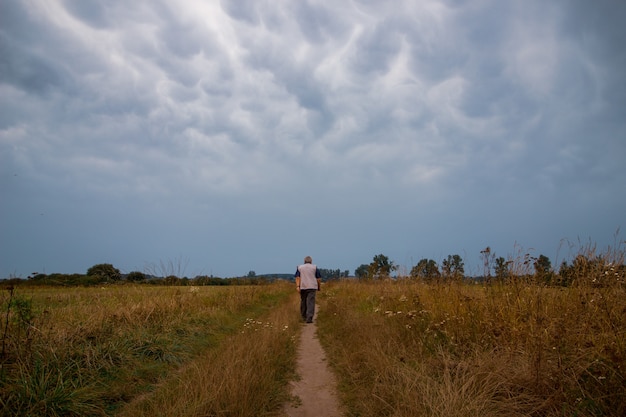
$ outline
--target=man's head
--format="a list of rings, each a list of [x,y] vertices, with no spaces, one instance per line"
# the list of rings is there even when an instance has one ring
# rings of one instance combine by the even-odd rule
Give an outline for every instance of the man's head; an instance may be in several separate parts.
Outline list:
[[[311,256],[306,256],[304,259],[304,263],[310,263],[308,264],[312,263],[312,259]]]

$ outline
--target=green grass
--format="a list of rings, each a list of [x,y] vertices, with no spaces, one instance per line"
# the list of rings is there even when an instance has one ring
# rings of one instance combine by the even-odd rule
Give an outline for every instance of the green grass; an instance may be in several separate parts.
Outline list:
[[[56,288],[20,289],[9,305],[9,293],[4,291],[0,300],[3,312],[2,322],[8,324],[4,339],[5,351],[0,370],[0,416],[95,416],[114,415],[137,398],[149,396],[165,381],[195,361],[217,352],[243,330],[247,320],[264,316],[286,304],[291,305],[293,296],[291,286],[276,284],[261,286],[215,287],[177,287],[109,286],[102,288]],[[222,364],[214,363],[213,368]]]

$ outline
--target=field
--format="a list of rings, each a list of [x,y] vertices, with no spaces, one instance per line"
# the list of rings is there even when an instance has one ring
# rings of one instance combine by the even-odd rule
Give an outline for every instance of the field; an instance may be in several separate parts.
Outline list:
[[[347,280],[325,283],[318,296],[317,332],[339,381],[339,394],[348,416],[626,416],[626,292],[621,274],[616,280],[603,269],[598,276],[577,277],[566,286],[546,285],[527,279],[475,283],[459,280],[428,282],[417,279]],[[6,287],[0,295],[2,343],[0,378],[0,416],[281,416],[283,404],[290,401],[289,381],[297,377],[295,363],[299,330],[298,297],[291,283],[278,283],[249,286],[154,286],[122,284],[88,288]]]
[[[277,412],[288,398],[287,382],[293,378],[298,321],[296,294],[291,285],[276,284],[263,286],[201,287],[108,286],[95,288],[27,289],[6,290],[1,294],[3,342],[0,381],[0,416],[195,416],[228,415],[237,416],[270,415]]]
[[[626,416],[626,295],[623,287],[546,287],[522,282],[482,285],[453,282],[445,284],[427,284],[406,280],[359,283],[343,282],[328,287],[320,295],[319,334],[331,362],[339,377],[341,398],[348,408],[350,416],[615,416]]]

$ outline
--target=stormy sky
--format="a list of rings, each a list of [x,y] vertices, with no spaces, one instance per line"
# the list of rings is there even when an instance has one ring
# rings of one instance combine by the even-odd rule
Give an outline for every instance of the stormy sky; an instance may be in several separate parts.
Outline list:
[[[619,228],[626,225],[626,4],[617,0],[517,0],[289,1],[111,0],[0,0],[0,277],[25,277],[34,272],[83,273],[95,263],[111,263],[123,272],[153,270],[155,265],[171,265],[179,275],[231,276],[291,272],[309,254],[320,267],[352,271],[382,252],[405,271],[424,257],[440,261],[452,253],[463,256],[468,274],[480,273],[480,251],[488,245],[498,256],[515,257],[521,252],[549,256],[555,268],[577,245],[591,243],[601,249],[624,240]]]

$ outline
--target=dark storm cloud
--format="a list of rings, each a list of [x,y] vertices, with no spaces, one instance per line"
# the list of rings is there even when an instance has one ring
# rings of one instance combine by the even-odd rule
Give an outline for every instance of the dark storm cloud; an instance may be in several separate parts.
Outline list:
[[[240,20],[253,25],[258,25],[260,21],[257,9],[258,2],[254,0],[244,0],[240,1],[222,0],[220,4],[223,10],[230,16],[235,19]]]
[[[41,25],[36,32],[32,27],[39,24],[22,8],[20,2],[9,2],[2,6],[2,14],[0,30],[0,81],[24,90],[38,94],[42,94],[57,86],[62,86],[70,80],[69,74],[57,63],[53,57],[48,56],[46,48],[36,46],[40,36],[56,38],[45,25]]]
[[[140,268],[142,263],[184,252],[201,268],[214,264],[215,274],[236,274],[239,266],[220,261],[241,259],[240,253],[253,253],[243,271],[280,270],[283,260],[307,252],[333,266],[352,269],[381,251],[393,257],[435,257],[465,250],[472,254],[489,244],[504,256],[515,242],[552,250],[561,238],[592,234],[599,240],[623,224],[625,210],[626,113],[624,4],[610,1],[401,1],[390,5],[379,1],[324,2],[190,1],[65,1],[51,2],[7,2],[0,13],[0,175],[3,275],[41,265],[77,272],[69,250],[51,253],[45,249],[61,234],[89,243],[79,249],[86,264],[104,252],[123,268]],[[294,229],[311,238],[292,244]],[[102,237],[97,243],[88,239],[87,230]],[[128,243],[142,235],[141,250]],[[333,247],[337,235],[349,243]],[[34,212],[48,212],[33,223]],[[23,238],[41,231],[38,240]],[[311,194],[315,202],[301,202]]]
[[[111,26],[111,19],[108,13],[108,2],[110,6],[111,2],[95,0],[87,2],[78,0],[64,0],[63,2],[66,7],[66,10],[74,16],[90,26],[101,29]]]

